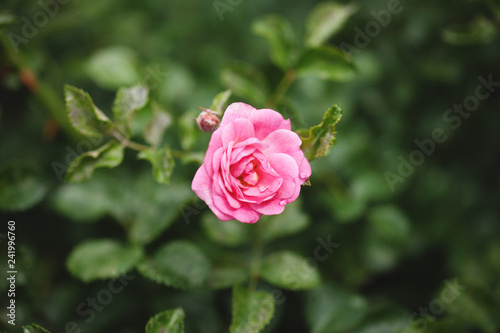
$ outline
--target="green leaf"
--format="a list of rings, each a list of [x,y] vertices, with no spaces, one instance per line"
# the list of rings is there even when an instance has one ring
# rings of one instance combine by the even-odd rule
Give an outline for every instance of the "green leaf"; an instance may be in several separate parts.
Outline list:
[[[161,184],[169,184],[170,180],[175,164],[175,162],[169,147],[165,146],[165,147],[154,150],[148,150],[142,151],[136,156],[140,159],[148,160],[152,164],[153,170],[153,175],[156,181]]]
[[[134,114],[145,106],[148,100],[149,89],[144,86],[139,85],[128,88],[122,88],[118,90],[113,106],[114,120],[119,130],[129,138],[131,134],[131,124]]]
[[[497,36],[497,30],[495,23],[481,15],[477,15],[471,22],[464,26],[452,27],[442,30],[441,34],[442,38],[446,43],[454,45],[478,45],[491,43]]]
[[[61,214],[71,220],[82,222],[90,222],[95,221],[105,216],[111,216],[128,230],[128,238],[133,243],[146,244],[152,241],[168,228],[179,215],[184,204],[194,198],[192,190],[185,184],[176,183],[166,186],[157,183],[151,176],[150,172],[139,172],[129,173],[124,170],[118,169],[111,172],[104,171],[94,175],[88,182],[72,184],[66,183],[57,189],[52,202],[54,208]]]
[[[296,68],[296,72],[298,76],[307,76],[312,75],[325,80],[344,82],[352,80],[355,76],[356,72],[353,66],[337,48],[330,46],[324,46],[320,47],[306,49],[299,58]]]
[[[358,295],[337,287],[329,286],[324,286],[319,289],[309,292],[306,302],[306,316],[310,329],[310,333],[333,333],[350,331],[361,323],[363,319],[366,315],[368,310],[368,305],[365,299]]]
[[[307,130],[300,130],[297,132],[302,140],[301,148],[303,151],[306,158],[310,161],[325,155],[331,146],[335,144],[336,140],[336,131],[335,126],[342,117],[342,109],[339,104],[335,104],[326,111],[321,124],[314,126]]]
[[[410,232],[410,224],[405,215],[394,205],[383,205],[371,209],[368,214],[368,220],[377,233],[377,234],[387,240],[401,242],[406,240]]]
[[[109,168],[113,168],[121,164],[123,160],[124,148],[121,144],[115,141],[110,141],[96,150],[85,152],[73,160],[70,164],[64,179],[69,182],[81,182],[90,179],[95,169],[104,167]]]
[[[325,202],[331,212],[338,222],[343,223],[351,223],[355,221],[365,212],[367,204],[366,201],[361,198],[357,198],[353,196],[352,191],[344,189],[338,187],[330,188],[330,191],[324,193],[321,197]]]
[[[377,314],[376,319],[368,320],[368,318],[364,319],[362,327],[353,332],[356,333],[411,333],[410,329],[405,329],[408,325],[409,317],[407,314],[395,316],[384,313],[382,314]],[[455,330],[444,330],[440,332],[450,332],[459,333]],[[374,316],[372,314],[372,319]]]
[[[145,329],[145,333],[184,333],[184,323],[185,313],[182,308],[179,307],[174,309],[168,310],[157,314],[153,317],[151,317],[147,324]]]
[[[227,221],[221,221],[211,212],[206,212],[202,217],[202,226],[205,233],[211,240],[222,245],[233,247],[248,243],[250,238],[252,225],[239,222],[235,220]]]
[[[89,76],[100,86],[107,89],[114,90],[124,86],[130,86],[135,84],[140,81],[140,76],[137,70],[137,62],[135,52],[127,48],[121,47],[110,47],[96,52],[91,56],[86,65]]]
[[[310,223],[308,216],[301,211],[301,203],[300,199],[292,203],[287,205],[284,212],[280,215],[266,216],[262,216],[260,223],[262,223],[262,236],[263,240],[268,242],[274,239],[285,237],[298,233],[307,227]]]
[[[231,90],[226,90],[216,95],[212,102],[210,109],[216,112],[220,115],[224,112],[226,104],[230,97],[232,93]]]
[[[150,122],[145,126],[143,133],[144,139],[150,144],[155,147],[161,144],[165,130],[172,124],[172,118],[167,112],[163,111],[158,107],[153,104],[153,117]]]
[[[229,330],[230,333],[256,333],[261,332],[274,316],[275,306],[275,301],[272,295],[265,291],[259,291],[249,292],[248,290],[238,286],[235,286],[233,290],[232,313],[232,321]]]
[[[241,262],[234,262],[218,265],[214,265],[210,274],[208,278],[207,283],[208,287],[215,289],[220,289],[229,288],[237,284],[246,282],[249,277],[249,272],[247,267],[239,267],[238,264],[241,265]]]
[[[136,185],[129,189],[126,195],[114,209],[114,215],[124,222],[131,221],[129,232],[129,238],[132,242],[145,244],[151,242],[170,226],[176,217],[180,215],[181,211],[181,205],[193,198],[193,193],[191,189],[183,183],[170,184],[168,187],[157,183],[148,175],[148,179],[139,179]],[[124,204],[128,206],[126,209],[123,208]]]
[[[221,74],[221,81],[224,86],[234,92],[238,96],[246,98],[253,103],[260,104],[265,104],[268,96],[267,82],[264,75],[256,68],[246,63],[234,63],[236,64],[229,65],[222,69]]]
[[[471,323],[464,322],[463,316],[459,315],[452,317],[446,317],[438,320],[435,316],[430,315],[426,316],[424,316],[415,318],[406,328],[393,331],[396,333],[422,333],[423,331],[426,333],[440,333],[445,332],[462,333],[466,333],[470,332],[470,328],[468,329]],[[425,332],[421,327],[425,321]],[[408,318],[405,319],[406,323],[408,324]],[[383,333],[387,332],[387,330],[379,332]],[[368,333],[373,333],[373,331],[369,331]],[[480,332],[486,332],[485,330]],[[362,331],[361,333],[366,333]]]
[[[29,209],[41,201],[46,195],[48,188],[46,183],[40,175],[36,167],[29,164],[18,162],[13,162],[3,166],[0,170],[0,210],[13,211],[20,211]]]
[[[309,14],[306,21],[306,31],[305,44],[309,47],[315,47],[321,45],[336,34],[345,24],[350,17],[357,11],[357,7],[351,4],[347,5],[331,1],[327,2],[323,2],[315,6]]]
[[[469,323],[473,323],[481,328],[481,332],[492,333],[497,332],[495,321],[497,318],[497,312],[491,308],[489,302],[485,300],[480,296],[474,293],[473,290],[468,290],[469,286],[464,286],[459,280],[455,279],[451,281],[447,280],[442,290],[439,294],[442,300],[446,302],[446,311],[462,319]],[[442,299],[445,294],[446,300]]]
[[[140,261],[143,256],[143,249],[139,246],[127,247],[117,241],[109,239],[101,239],[99,240],[88,240],[77,245],[70,254],[67,260],[67,266],[69,271],[76,277],[85,282],[95,281],[93,280],[115,278],[126,273],[130,270]]]
[[[277,15],[269,15],[255,21],[252,25],[252,32],[265,39],[268,43],[270,47],[270,57],[274,64],[284,70],[285,70],[293,66],[296,60],[297,50],[295,38],[292,27],[290,22],[284,18]]]
[[[49,331],[40,326],[36,324],[32,324],[27,326],[22,326],[23,332],[24,333],[50,333]]]
[[[0,14],[0,29],[4,27],[8,26],[16,22],[17,20],[17,19],[14,15],[6,14]]]
[[[193,244],[187,241],[175,241],[165,245],[157,251],[153,258],[147,260],[138,266],[138,270],[146,277],[159,283],[178,288],[189,289],[200,287],[204,283],[210,272],[210,263],[200,249]]]
[[[320,277],[317,269],[308,260],[288,251],[278,251],[280,252],[275,252],[265,257],[262,263],[261,274],[263,279],[276,286],[292,290],[304,290],[316,288],[320,283]]]
[[[64,88],[65,92],[66,109],[71,123],[76,130],[82,134],[91,137],[102,137],[102,135],[109,132],[113,125],[110,119],[95,106],[89,94],[82,90],[66,84]]]

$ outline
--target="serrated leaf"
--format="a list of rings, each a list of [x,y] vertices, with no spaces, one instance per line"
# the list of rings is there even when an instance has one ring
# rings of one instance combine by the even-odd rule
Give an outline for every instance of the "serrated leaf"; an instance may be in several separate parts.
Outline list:
[[[486,44],[492,42],[497,36],[497,28],[493,22],[481,15],[479,15],[466,25],[457,27],[452,27],[442,30],[441,34],[442,38],[446,43],[454,45],[471,45]]]
[[[230,333],[257,333],[262,331],[269,323],[274,316],[275,306],[275,301],[272,295],[265,291],[259,291],[249,292],[248,290],[238,286],[233,287],[232,316],[232,321],[229,330]]]
[[[32,324],[27,326],[22,326],[23,332],[24,333],[50,333],[49,331],[40,326],[36,324]]]
[[[297,200],[293,203],[287,205],[283,213],[279,215],[267,216],[263,216],[261,221],[263,230],[262,231],[262,237],[264,241],[270,241],[274,239],[285,237],[295,234],[306,228],[309,224],[309,218],[300,209],[300,200]]]
[[[102,137],[103,134],[108,133],[113,126],[113,124],[110,119],[95,106],[89,94],[82,90],[66,84],[64,88],[65,93],[66,109],[71,123],[76,130],[82,134],[91,137]]]
[[[165,146],[165,147],[152,150],[148,150],[142,151],[136,156],[140,159],[148,160],[152,164],[153,170],[153,175],[156,181],[161,184],[169,184],[170,180],[175,164],[175,162],[172,154],[170,148]]]
[[[153,258],[147,260],[138,266],[138,270],[146,277],[159,283],[178,288],[189,289],[200,287],[206,279],[210,271],[210,263],[201,250],[193,244],[187,241],[175,241],[165,245],[157,251]]]
[[[176,217],[180,215],[181,211],[181,204],[193,199],[193,193],[191,189],[183,183],[172,184],[165,186],[156,182],[147,174],[148,179],[139,179],[136,186],[127,192],[127,200],[123,203],[130,206],[123,210],[123,204],[115,207],[116,215],[123,221],[132,221],[129,230],[129,237],[132,242],[145,244],[150,242],[157,237],[171,225]]]
[[[184,333],[184,323],[185,313],[182,308],[179,307],[174,309],[168,310],[157,314],[153,317],[151,317],[146,326],[145,331],[147,333]]]
[[[15,162],[4,165],[0,170],[0,210],[13,211],[20,211],[28,209],[34,206],[44,198],[48,189],[47,185],[40,175],[36,167],[29,164],[19,162]]]
[[[292,290],[306,290],[316,288],[320,283],[320,277],[317,269],[308,260],[288,251],[281,251],[270,254],[262,261],[261,275],[263,279],[276,286]]]
[[[153,117],[149,123],[145,126],[143,133],[144,139],[153,146],[157,147],[161,142],[166,129],[170,126],[172,122],[172,118],[169,113],[162,110],[158,107],[153,104]]]
[[[96,221],[105,216],[111,216],[128,230],[128,238],[133,243],[146,244],[152,241],[168,228],[180,214],[182,205],[193,200],[194,195],[190,187],[183,183],[173,183],[168,186],[158,184],[151,176],[150,172],[136,172],[132,174],[119,169],[108,172],[104,171],[96,174],[87,182],[74,184],[66,183],[59,187],[53,198],[53,207],[61,214],[71,220],[83,222],[89,222]]]
[[[128,247],[114,240],[108,239],[102,239],[98,240],[88,240],[77,245],[70,254],[67,260],[67,268],[73,275],[85,282],[95,281],[93,280],[115,278],[126,273],[134,267],[140,260],[143,256],[143,249],[139,246]]]
[[[131,124],[134,114],[145,106],[148,100],[148,96],[149,92],[148,88],[142,85],[138,85],[128,88],[123,88],[119,89],[116,95],[113,106],[114,120],[119,130],[129,138],[131,134]]]
[[[252,102],[258,104],[265,104],[268,94],[267,83],[265,77],[262,72],[249,64],[243,63],[234,63],[236,64],[229,65],[222,69],[221,74],[221,79],[222,83],[226,88],[231,90],[236,95],[246,98]]]
[[[296,68],[296,72],[298,76],[307,76],[311,75],[326,80],[341,82],[351,81],[355,76],[356,72],[353,66],[345,57],[341,51],[334,47],[330,46],[322,46],[320,47],[306,49],[299,58]]]
[[[327,2],[323,2],[315,6],[309,14],[306,21],[306,33],[305,42],[306,46],[311,47],[319,46],[335,35],[344,25],[351,16],[357,11],[357,7],[351,4],[347,5],[331,1]]]
[[[335,104],[326,111],[323,117],[321,124],[314,126],[307,130],[301,130],[297,131],[302,141],[301,148],[306,158],[310,161],[325,155],[331,146],[335,144],[336,140],[336,131],[335,126],[341,118],[343,111],[339,104]]]
[[[115,141],[110,141],[96,150],[86,152],[80,155],[71,162],[65,176],[66,181],[75,183],[84,181],[90,179],[95,169],[104,167],[109,168],[113,168],[121,164],[123,160],[124,148],[121,144]]]
[[[86,65],[87,72],[92,79],[100,86],[107,89],[114,90],[124,86],[128,86],[136,84],[141,79],[137,67],[136,53],[132,50],[124,47],[110,47],[96,52],[90,57]]]
[[[209,239],[219,244],[232,247],[248,243],[250,237],[252,225],[248,224],[245,224],[235,220],[227,221],[221,221],[211,212],[207,212],[202,217],[202,224],[203,230]]]
[[[232,93],[231,90],[226,90],[216,95],[212,102],[210,109],[218,113],[219,114],[223,114],[226,104],[230,97]]]
[[[360,324],[367,313],[368,309],[368,305],[365,299],[358,295],[337,287],[329,286],[324,286],[322,288],[309,292],[306,302],[306,316],[311,333],[335,333],[346,332]]]
[[[282,69],[285,70],[293,66],[296,60],[297,50],[294,33],[290,22],[286,19],[277,15],[269,15],[255,21],[252,25],[252,32],[263,38],[268,42],[270,49],[270,57],[273,63]]]

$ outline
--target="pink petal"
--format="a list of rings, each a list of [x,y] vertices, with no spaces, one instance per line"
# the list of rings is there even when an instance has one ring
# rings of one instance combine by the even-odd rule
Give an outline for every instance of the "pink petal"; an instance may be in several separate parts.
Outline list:
[[[192,183],[192,189],[209,207],[220,220],[225,221],[233,219],[233,217],[222,212],[215,206],[212,197],[212,181],[208,175],[203,165],[202,165],[196,173]]]
[[[277,190],[276,195],[276,197],[280,199],[285,199],[289,202],[295,201],[296,197],[292,200],[291,198],[295,196],[297,192],[297,188],[298,188],[300,192],[300,185],[298,185],[296,180],[294,179],[289,178],[285,178],[281,185],[281,187]]]
[[[246,223],[253,223],[257,222],[262,215],[254,210],[249,206],[247,205],[243,205],[241,209],[235,210],[234,215],[233,215],[235,219],[241,222]]]
[[[277,130],[282,129],[291,130],[290,120],[285,120],[281,114],[273,110],[269,109],[261,109],[252,113],[249,119],[253,124],[255,129],[255,136],[262,140],[266,138],[269,134]]]
[[[284,202],[281,200],[270,200],[270,201],[258,204],[250,204],[250,207],[259,213],[265,215],[275,215],[280,214],[284,211],[285,207],[286,201]]]
[[[248,104],[239,102],[230,104],[224,113],[220,126],[221,127],[225,126],[230,123],[239,118],[249,118],[256,109]]]
[[[303,158],[303,160],[299,167],[299,176],[302,184],[311,176],[312,170],[311,172],[311,167],[308,160],[305,158]],[[302,155],[303,157],[303,152]]]
[[[268,135],[262,142],[268,145],[268,147],[265,151],[266,154],[279,153],[285,153],[294,152],[300,149],[300,145],[303,143],[297,134],[289,130],[280,129],[273,132]]]
[[[237,209],[232,208],[227,201],[226,197],[216,195],[214,198],[214,204],[225,214],[232,217],[232,218],[244,223],[255,223],[260,217],[262,215],[252,209],[246,204],[242,204],[241,208]]]
[[[249,120],[242,118],[236,119],[222,128],[222,141],[223,147],[227,147],[229,143],[234,141],[236,143],[241,142],[247,139],[251,138],[255,136],[253,124]]]
[[[299,169],[297,164],[295,160],[290,156],[286,154],[282,153],[274,153],[276,154],[271,154],[267,156],[267,160],[273,169],[283,178],[288,177],[293,179],[297,179],[299,175]]]
[[[222,148],[222,130],[219,128],[212,134],[206,154],[204,158],[204,163],[206,166],[209,174],[213,173],[212,163],[213,157],[215,153],[218,149]]]

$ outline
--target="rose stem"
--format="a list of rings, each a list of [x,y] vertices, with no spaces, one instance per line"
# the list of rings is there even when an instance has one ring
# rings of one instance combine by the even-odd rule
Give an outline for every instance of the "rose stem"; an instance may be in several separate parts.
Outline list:
[[[19,50],[15,50],[7,37],[5,33],[0,32],[0,50],[3,49],[5,51],[7,62],[11,64],[19,73],[20,76],[23,72],[30,74],[30,80],[31,85],[26,85],[26,82],[23,82],[34,96],[38,99],[43,106],[74,141],[83,139],[72,127],[66,114],[66,109],[64,104],[60,101],[60,97],[57,91],[53,90],[52,87],[39,79],[35,75],[24,63]]]
[[[152,148],[151,147],[134,142],[127,139],[122,136],[119,132],[115,131],[111,132],[112,136],[116,138],[122,145],[134,150],[139,151],[149,150]]]
[[[266,103],[269,108],[274,108],[279,101],[283,98],[285,94],[288,90],[293,82],[294,82],[296,77],[295,73],[292,69],[288,69],[285,73],[283,77],[277,86],[273,94],[270,98],[267,103]]]
[[[262,222],[257,222],[254,226],[254,230],[252,244],[252,253],[250,265],[250,279],[248,288],[249,292],[253,292],[255,290],[259,277],[260,277],[261,261],[263,247],[261,235],[261,226]]]

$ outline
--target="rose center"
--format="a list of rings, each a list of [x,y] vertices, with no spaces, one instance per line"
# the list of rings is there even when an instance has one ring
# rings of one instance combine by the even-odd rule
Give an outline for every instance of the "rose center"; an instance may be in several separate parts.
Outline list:
[[[243,172],[238,178],[241,184],[245,186],[253,186],[258,183],[259,177],[259,176],[256,170],[257,168],[257,164],[253,161],[249,163],[248,163]]]

